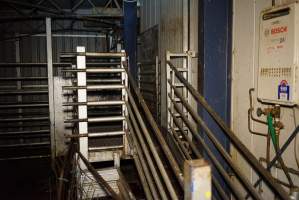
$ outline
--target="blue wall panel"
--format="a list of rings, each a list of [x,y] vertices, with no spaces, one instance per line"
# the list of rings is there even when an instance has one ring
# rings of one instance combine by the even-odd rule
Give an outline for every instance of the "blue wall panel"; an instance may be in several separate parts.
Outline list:
[[[200,22],[199,21],[201,30],[199,38],[201,38],[200,45],[200,51],[201,61],[200,65],[202,68],[202,75],[201,89],[204,96],[208,102],[212,107],[222,118],[225,121],[229,124],[230,120],[230,90],[231,58],[231,39],[232,5],[231,0],[201,0],[199,11],[201,11]],[[229,150],[229,141],[222,131],[209,115],[209,114],[201,110],[201,113],[208,126],[215,134],[215,135],[228,152]],[[217,158],[228,171],[229,168],[221,157],[218,152],[213,146],[207,137],[205,137],[205,141],[211,148],[216,155]],[[226,191],[229,193],[227,188],[221,177],[213,170],[215,176]]]
[[[124,43],[126,52],[129,57],[130,70],[135,79],[136,79],[137,75],[136,52],[137,46],[137,1],[124,1],[123,8],[124,6]]]

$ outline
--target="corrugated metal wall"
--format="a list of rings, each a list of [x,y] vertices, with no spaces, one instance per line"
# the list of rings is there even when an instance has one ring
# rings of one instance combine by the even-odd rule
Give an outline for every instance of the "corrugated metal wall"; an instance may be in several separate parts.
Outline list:
[[[161,62],[161,122],[162,126],[166,126],[167,118],[167,111],[166,80],[166,67],[165,63],[166,51],[177,52],[181,52],[184,50],[183,47],[183,6],[187,2],[184,0],[162,0],[164,1],[156,0],[151,1],[147,0],[141,0],[140,9],[140,15],[141,33],[148,29],[158,24],[159,32],[158,36],[159,44],[159,58]]]
[[[105,38],[100,35],[86,35],[86,37],[77,34],[73,35],[69,34],[64,36],[60,34],[54,34],[52,39],[53,57],[53,62],[59,62],[59,57],[61,53],[66,52],[75,52],[77,46],[85,46],[87,50],[91,52],[100,51],[104,51],[106,46]],[[47,62],[46,45],[46,39],[44,35],[37,35],[39,36],[34,36],[27,38],[22,39],[20,42],[20,53],[22,62]]]
[[[183,7],[184,0],[162,0],[164,1],[156,0],[141,0],[140,13],[141,33],[148,29],[156,25],[160,25],[159,26],[160,39],[159,37],[160,45],[160,49],[162,53],[166,49],[172,51],[179,52],[183,50]]]
[[[143,32],[148,29],[154,26],[160,22],[160,13],[161,1],[159,0],[141,0],[140,3],[140,17],[141,21],[140,22],[141,32]]]
[[[46,38],[45,34],[39,34],[28,37],[23,37],[16,41],[13,40],[0,42],[0,63],[12,63],[16,62],[27,63],[47,63]],[[77,46],[85,46],[88,52],[106,51],[106,38],[102,34],[88,33],[69,32],[67,33],[52,33],[53,63],[61,62],[59,57],[62,52],[75,52]],[[46,65],[38,66],[20,67],[18,75],[16,66],[11,66],[1,65],[0,70],[0,78],[11,77],[47,77],[47,69]],[[0,95],[0,104],[15,103],[23,103],[46,102],[48,101],[48,95],[46,94],[41,95],[33,94],[20,97],[17,95],[12,96],[10,95]],[[41,138],[36,137],[24,140],[16,137],[12,139],[1,140],[0,145],[21,145],[33,144],[37,142],[50,142],[50,138],[49,135]],[[38,151],[25,153],[25,151],[19,151],[16,149],[14,156],[2,151],[6,149],[2,146],[1,152],[7,157],[32,156],[36,153],[39,155],[49,154],[49,151]],[[48,109],[46,106],[45,108],[39,108],[22,109],[23,114],[29,117],[36,117],[36,113],[40,114],[44,112],[47,117]],[[35,85],[39,87],[43,85],[47,87],[47,80],[35,81],[22,81],[21,86],[22,88],[29,84],[30,85]],[[2,109],[0,112],[0,118],[2,119],[11,118],[18,110],[12,110]],[[40,126],[34,122],[28,122],[27,124],[23,123],[21,125],[30,125],[31,129],[29,130],[42,130],[49,129],[48,126]],[[52,30],[56,30],[60,27],[68,27],[70,22],[65,22],[59,21],[59,25],[57,22],[53,22],[52,26]],[[16,88],[18,81],[4,81],[2,80],[0,84],[3,87],[12,87]],[[20,130],[24,131],[26,129],[6,129],[2,122],[0,133],[5,134]],[[26,30],[19,27],[18,24],[13,24],[17,27],[10,29],[17,31]],[[61,74],[56,72],[58,68],[55,66],[54,75]],[[55,133],[58,135],[62,135],[65,133]],[[19,51],[19,59],[17,58],[18,53]],[[63,94],[54,94],[58,96]],[[75,25],[80,27],[81,24]]]
[[[104,35],[100,34],[93,33],[87,32],[68,32],[66,33],[58,32],[52,34],[53,38],[52,40],[53,56],[53,62],[59,62],[59,56],[61,52],[73,52],[76,50],[76,46],[86,46],[87,51],[102,51],[106,50],[106,41]],[[46,52],[46,38],[45,34],[40,34],[29,37],[22,37],[20,40],[20,62],[46,62],[47,57]],[[0,62],[15,62],[15,56],[16,50],[14,41],[2,41],[0,44]],[[11,32],[15,31],[15,34],[24,32],[28,32],[28,26],[32,26],[33,23],[39,23],[41,22],[32,22],[30,23],[17,23],[12,25],[16,27],[11,28]],[[67,20],[55,20],[52,24],[52,30],[60,30],[65,28],[69,28],[71,22]],[[75,29],[79,29],[83,27],[83,22],[76,22],[73,27]],[[42,23],[38,29],[39,30],[45,31],[45,28]]]

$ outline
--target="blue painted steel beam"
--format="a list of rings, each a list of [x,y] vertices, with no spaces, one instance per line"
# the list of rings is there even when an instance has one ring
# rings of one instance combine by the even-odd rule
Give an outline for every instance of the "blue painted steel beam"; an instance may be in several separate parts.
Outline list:
[[[199,63],[201,74],[199,86],[202,93],[207,101],[228,125],[230,122],[230,111],[231,75],[231,63],[232,19],[232,0],[201,0],[199,7],[200,18],[199,21],[199,41],[200,63]],[[199,111],[209,127],[215,134],[218,140],[228,152],[230,148],[229,140],[207,112],[201,110]],[[217,158],[229,172],[229,166],[226,165],[225,162],[217,151],[207,137],[205,137],[205,141],[211,148]],[[227,193],[229,193],[229,190],[219,174],[213,170],[214,175]]]
[[[124,17],[124,42],[125,50],[127,54],[129,57],[130,70],[136,81],[137,75],[136,52],[137,46],[137,1],[133,1],[131,0],[129,1],[124,1],[123,5]]]

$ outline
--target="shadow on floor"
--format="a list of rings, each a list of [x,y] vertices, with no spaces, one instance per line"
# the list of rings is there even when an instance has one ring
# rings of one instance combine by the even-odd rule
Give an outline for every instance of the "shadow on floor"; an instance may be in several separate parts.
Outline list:
[[[49,159],[40,158],[40,159],[21,160],[7,161],[0,161],[1,179],[0,195],[3,200],[50,200],[51,198],[50,191],[50,187],[51,167]]]

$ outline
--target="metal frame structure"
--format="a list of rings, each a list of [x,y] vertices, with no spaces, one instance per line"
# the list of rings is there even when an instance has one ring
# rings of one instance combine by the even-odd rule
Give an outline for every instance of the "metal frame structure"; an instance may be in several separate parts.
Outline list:
[[[91,162],[97,162],[118,159],[120,157],[114,154],[127,155],[128,153],[128,146],[125,134],[125,130],[127,129],[127,121],[126,123],[127,109],[125,103],[128,98],[126,90],[128,83],[127,76],[122,64],[126,59],[124,51],[117,53],[95,53],[85,52],[85,47],[77,47],[77,63],[75,69],[65,70],[63,71],[77,74],[76,75],[76,81],[74,82],[75,86],[64,86],[63,90],[72,90],[76,91],[77,97],[76,96],[77,102],[70,102],[63,104],[66,106],[70,106],[77,107],[78,113],[78,119],[68,119],[64,122],[71,123],[78,123],[78,133],[74,133],[75,135],[70,137],[79,137],[79,144],[80,152]],[[99,117],[88,117],[88,107],[92,106],[94,107],[105,106],[121,106],[121,114],[117,116],[111,115],[107,115]],[[112,99],[97,101],[90,101],[88,93],[90,91],[101,91],[103,90],[120,90],[121,99],[110,100]],[[90,132],[88,127],[90,123],[107,122],[105,123],[116,122],[121,120],[122,124],[122,130],[114,131],[110,131],[106,130],[98,132]],[[107,84],[99,82],[94,83],[91,85],[87,85],[90,81],[87,74],[121,74],[117,84],[113,83]],[[89,138],[114,137],[116,136],[122,136],[122,145],[112,145],[90,147],[89,142]],[[88,57],[99,58],[115,58],[119,59],[119,64],[115,66],[113,60],[112,67],[106,61],[106,65],[111,67],[95,67],[91,68],[87,66],[86,60]],[[103,95],[101,98],[105,99]]]
[[[44,19],[48,17],[54,21],[56,26],[52,31],[53,33],[62,32],[86,32],[103,33],[107,35],[115,35],[118,37],[120,26],[120,20],[123,18],[122,3],[116,0],[108,0],[104,3],[94,2],[94,0],[79,0],[69,8],[65,8],[54,0],[37,0],[36,3],[32,3],[10,0],[1,0],[0,5],[7,8],[3,14],[7,13],[0,18],[0,27],[3,33],[0,41],[17,40],[24,37],[45,33],[45,27]],[[11,34],[16,32],[14,24],[20,22],[26,24],[26,28],[17,35],[12,37]],[[85,28],[80,25],[80,21],[86,24],[96,24],[96,27],[89,27]],[[69,26],[65,24],[64,21],[68,21]]]
[[[229,188],[233,196],[238,199],[245,199],[244,192],[238,189],[239,185],[248,192],[249,195],[254,199],[263,199],[262,197],[251,183],[246,177],[246,176],[233,161],[232,158],[215,136],[215,133],[211,130],[203,119],[185,99],[182,93],[172,85],[172,82],[169,78],[168,82],[173,91],[175,96],[169,96],[175,109],[179,114],[184,123],[188,128],[194,138],[195,139],[191,141],[182,128],[182,125],[173,118],[175,123],[180,130],[182,134],[188,142],[194,155],[199,158],[203,157],[203,152],[205,153],[219,174],[223,179],[225,183]],[[223,130],[225,135],[230,139],[231,143],[245,160],[247,161],[250,166],[268,186],[274,194],[281,199],[289,199],[288,195],[284,189],[278,184],[272,176],[259,162],[255,157],[236,136],[214,110],[210,106],[199,92],[193,87],[172,62],[167,61],[167,65],[171,68],[176,77],[188,90],[192,96],[212,118],[219,127]],[[176,103],[175,98],[179,98],[185,108],[196,123],[203,131],[201,135],[196,128],[192,123],[185,115],[182,108]],[[233,181],[232,180],[229,173],[220,162],[220,159],[216,157],[215,150],[211,150],[211,145],[215,148],[224,161],[230,166],[231,172],[235,175],[237,182]],[[213,176],[213,185],[223,200],[229,198],[225,193],[223,189],[223,185]],[[209,146],[204,138],[204,137],[208,138],[211,143]],[[194,140],[200,144],[201,148],[195,145]]]
[[[3,146],[2,150],[6,148],[18,147],[15,151],[10,151],[17,153],[14,156],[5,158],[1,156],[1,160],[23,159],[30,158],[47,157],[51,156],[53,159],[57,154],[56,148],[57,142],[55,136],[55,130],[57,119],[55,119],[54,115],[58,108],[54,109],[57,103],[57,98],[53,96],[56,90],[54,87],[53,72],[54,67],[58,70],[62,67],[72,66],[70,63],[52,63],[50,60],[49,65],[46,63],[0,63],[0,67],[6,68],[9,71],[19,71],[20,73],[3,77],[2,75],[0,78],[0,82],[3,83],[0,89],[1,98],[0,99],[0,112],[1,122],[0,137],[3,142],[8,142],[8,144]],[[28,71],[33,70],[33,69],[43,71],[42,77],[28,76]],[[34,154],[39,152],[37,151],[30,151],[26,154],[26,149],[30,148],[34,148],[46,147],[37,155]],[[20,149],[20,155],[17,155],[18,149]],[[45,148],[48,151],[45,153]],[[4,99],[10,99],[8,101]]]
[[[77,47],[77,52],[74,54],[67,54],[60,56],[66,58],[74,58],[76,64],[70,69],[62,70],[67,74],[71,74],[72,80],[72,86],[63,86],[63,90],[69,90],[73,91],[74,97],[72,101],[64,103],[64,106],[70,106],[74,109],[73,119],[66,119],[64,122],[74,124],[73,134],[66,136],[74,139],[78,139],[79,156],[86,158],[85,164],[80,160],[78,165],[80,173],[78,179],[78,185],[81,189],[77,194],[83,198],[96,198],[108,195],[98,186],[96,186],[94,179],[90,178],[86,163],[110,161],[114,161],[114,167],[119,167],[121,156],[125,157],[129,155],[129,150],[125,132],[127,129],[127,108],[125,103],[128,99],[127,91],[128,85],[127,75],[123,65],[126,60],[126,55],[124,51],[118,52],[95,53],[91,52],[86,52],[85,47]],[[119,178],[118,173],[116,169],[111,168],[107,169],[97,169],[103,174],[107,174],[106,181],[112,176],[118,177],[113,181],[108,183],[110,186],[118,189],[116,182]],[[113,110],[115,107],[119,108],[120,114],[117,111],[117,114],[108,110],[103,115],[95,116],[91,115],[94,109],[100,108]],[[105,127],[114,122],[121,122],[121,130],[114,130],[115,127]],[[115,100],[100,92],[107,91],[115,91],[116,96],[112,96]],[[122,138],[122,144],[113,144],[113,137]],[[98,64],[90,64],[89,59],[99,59]],[[101,140],[108,142],[108,144],[91,142]],[[95,131],[93,125],[100,129]],[[95,92],[96,96],[91,92]]]
[[[174,100],[177,104],[181,104],[180,99],[175,97],[174,89],[180,90],[181,94],[185,101],[191,104],[192,99],[188,91],[185,86],[178,81],[173,70],[169,67],[167,63],[166,63],[167,71],[167,85],[167,108],[168,133],[170,134],[178,148],[183,157],[188,156],[188,144],[184,138],[181,134],[181,130],[177,126],[178,123],[181,123],[182,129],[192,139],[192,135],[188,133],[188,128],[185,124],[180,122],[181,116],[174,107],[172,100]],[[170,61],[182,61],[182,68],[178,68],[178,70],[184,77],[189,82],[191,82],[191,63],[194,56],[194,52],[188,51],[185,53],[174,53],[167,51],[166,54],[166,62]],[[182,111],[185,116],[190,120],[190,115],[183,106]]]
[[[154,61],[145,61],[139,62],[137,63],[138,67],[138,86],[140,91],[142,92],[143,96],[149,105],[153,115],[155,115],[157,121],[160,121],[160,112],[161,103],[160,96],[161,90],[160,92],[161,83],[160,70],[161,72],[159,58],[160,57],[156,56]],[[153,88],[153,84],[155,84],[155,87],[154,91],[149,88]],[[144,87],[144,85],[151,86],[148,88]],[[151,106],[155,104],[155,107]]]

